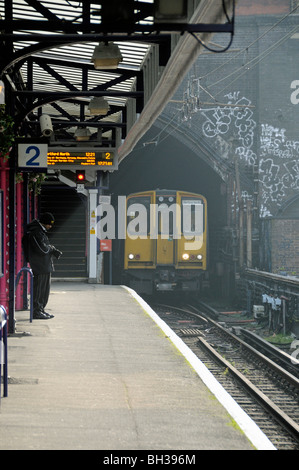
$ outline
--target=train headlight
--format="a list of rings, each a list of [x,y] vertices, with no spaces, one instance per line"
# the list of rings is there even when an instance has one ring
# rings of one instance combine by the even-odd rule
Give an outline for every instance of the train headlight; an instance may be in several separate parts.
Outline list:
[[[132,260],[134,259],[134,254],[130,253],[128,256],[129,259]]]
[[[200,254],[198,254],[197,257],[198,260],[202,260],[203,258],[204,257]]]
[[[182,256],[182,259],[185,261],[189,260],[189,254],[188,253],[184,253]]]

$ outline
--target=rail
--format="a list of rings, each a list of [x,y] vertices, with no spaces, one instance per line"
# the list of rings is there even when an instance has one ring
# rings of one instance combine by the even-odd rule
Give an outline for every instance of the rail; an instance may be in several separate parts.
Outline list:
[[[246,411],[265,433],[274,446],[279,449],[299,449],[299,416],[297,411],[298,405],[297,397],[299,388],[299,379],[249,344],[219,323],[206,315],[205,309],[211,310],[208,305],[200,303],[202,307],[189,305],[185,307],[178,308],[172,305],[162,306],[159,315],[182,339],[208,368],[229,393],[239,402],[241,407]],[[189,325],[182,327],[182,318],[190,316],[195,318],[196,324],[192,321]],[[160,310],[160,305],[156,306],[155,310]],[[163,315],[163,311],[167,312],[167,316]],[[217,313],[213,308],[213,314]]]
[[[2,365],[3,367],[3,385],[4,387],[3,392],[3,396],[6,397],[8,396],[8,368],[7,364],[8,360],[7,347],[7,327],[8,323],[7,318],[7,314],[5,308],[0,304],[0,401],[1,399],[1,393],[2,371]]]
[[[278,274],[276,274],[264,271],[260,271],[256,269],[252,269],[248,268],[246,270],[245,268],[245,273],[252,276],[259,277],[264,279],[268,279],[269,281],[278,282],[282,284],[285,284],[289,286],[293,286],[299,289],[299,278],[294,276],[286,276]]]
[[[15,286],[15,288],[17,288],[20,278],[23,272],[25,272],[29,273],[31,279],[30,282],[30,323],[32,322],[33,318],[33,273],[31,269],[27,267],[22,267],[24,268],[21,268],[16,277]]]

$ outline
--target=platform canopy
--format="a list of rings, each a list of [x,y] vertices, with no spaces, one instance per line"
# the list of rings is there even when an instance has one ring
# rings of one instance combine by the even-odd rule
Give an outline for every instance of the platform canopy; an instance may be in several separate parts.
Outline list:
[[[218,0],[203,1],[197,0],[151,0],[146,1],[118,0],[81,1],[77,0],[0,0],[0,33],[1,48],[0,67],[1,79],[5,85],[7,112],[13,115],[19,135],[30,137],[41,137],[43,133],[40,118],[43,114],[50,117],[49,146],[62,147],[84,145],[94,147],[116,147],[120,160],[130,153],[140,138],[149,128],[162,111],[203,47],[203,41],[207,42],[214,31],[228,34],[228,44],[233,35],[234,25],[234,2]]]

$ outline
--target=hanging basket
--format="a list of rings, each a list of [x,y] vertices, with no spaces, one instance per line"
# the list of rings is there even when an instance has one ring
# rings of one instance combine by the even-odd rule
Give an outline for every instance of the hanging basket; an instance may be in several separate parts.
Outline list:
[[[29,176],[28,187],[29,191],[33,192],[35,195],[39,195],[41,192],[41,186],[44,180],[45,180],[46,174],[42,173],[35,173],[37,174],[32,174]]]
[[[9,154],[12,148],[13,143],[15,139],[14,128],[14,121],[12,117],[6,113],[5,109],[5,105],[0,105],[0,156],[5,162],[9,158]]]
[[[33,173],[28,175],[28,188],[29,192],[33,192],[35,196],[36,195],[39,195],[41,192],[41,187],[46,177],[46,173]],[[16,174],[16,183],[23,183],[24,180],[22,172]]]

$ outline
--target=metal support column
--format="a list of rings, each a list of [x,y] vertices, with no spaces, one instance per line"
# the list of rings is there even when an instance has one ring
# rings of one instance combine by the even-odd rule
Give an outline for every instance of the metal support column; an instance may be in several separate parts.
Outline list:
[[[8,318],[9,316],[8,325],[8,329],[10,334],[15,333],[15,266],[16,246],[15,248],[16,240],[16,207],[15,203],[16,199],[16,187],[15,156],[15,150],[12,150],[10,154],[9,165],[10,165],[9,176],[9,299]]]
[[[88,228],[89,244],[88,242],[89,249],[88,258],[89,268],[88,272],[89,276],[88,282],[93,283],[97,283],[97,242],[96,225],[97,221],[96,214],[98,189],[89,189],[89,215]]]

